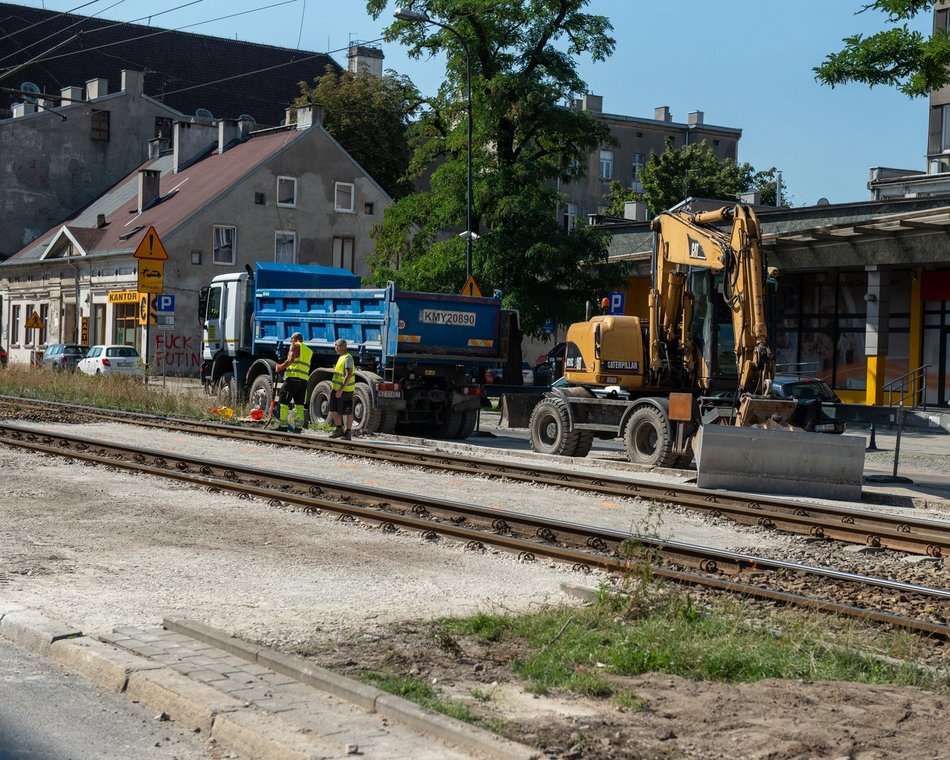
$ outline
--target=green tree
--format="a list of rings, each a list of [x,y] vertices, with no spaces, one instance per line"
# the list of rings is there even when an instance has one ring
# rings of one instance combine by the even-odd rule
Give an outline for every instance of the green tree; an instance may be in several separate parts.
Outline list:
[[[598,295],[620,271],[606,262],[606,237],[582,225],[567,231],[555,216],[558,206],[557,180],[570,181],[582,176],[588,154],[610,139],[607,130],[587,113],[564,105],[587,90],[576,69],[575,57],[585,54],[600,62],[614,49],[607,18],[581,12],[589,0],[406,0],[405,10],[424,14],[452,27],[453,32],[427,23],[396,21],[385,30],[386,39],[404,42],[413,58],[443,53],[446,57],[446,80],[411,132],[415,151],[409,174],[420,178],[428,171],[426,190],[408,195],[389,207],[377,233],[373,269],[376,280],[394,279],[403,287],[449,291],[461,289],[465,276],[466,242],[457,236],[466,225],[467,129],[466,50],[471,66],[473,129],[473,230],[480,236],[473,248],[473,271],[483,291],[502,289],[507,306],[520,310],[524,331],[536,334],[549,315],[568,322],[582,317],[584,300]],[[367,10],[376,18],[387,9],[387,0],[367,0]]]
[[[852,82],[860,82],[871,86],[880,85],[891,86],[911,97],[926,96],[950,83],[950,36],[945,29],[938,29],[928,36],[909,28],[906,23],[921,13],[930,14],[935,6],[933,0],[876,0],[863,6],[860,12],[875,10],[887,14],[886,23],[894,27],[868,36],[857,34],[844,39],[845,46],[841,51],[828,55],[822,64],[814,68],[817,81],[830,87]]]
[[[606,215],[620,218],[624,217],[625,205],[626,202],[643,200],[643,194],[625,187],[619,181],[611,181],[608,192],[603,195],[603,205],[607,207]]]
[[[324,107],[323,123],[327,130],[368,173],[393,197],[404,196],[411,188],[406,174],[413,154],[406,135],[413,117],[422,102],[418,91],[408,78],[388,72],[382,78],[366,72],[354,73],[347,71],[337,74],[329,64],[324,74],[316,78],[312,87],[300,81],[301,95],[294,104],[318,103]]]
[[[689,197],[720,199],[734,202],[740,194],[755,190],[761,192],[760,202],[765,205],[775,205],[777,169],[773,168],[758,172],[748,163],[738,164],[730,159],[717,157],[707,142],[703,141],[678,148],[669,146],[660,154],[651,154],[642,174],[643,197],[651,214],[656,214],[677,204]],[[787,199],[783,190],[782,205],[788,206]]]

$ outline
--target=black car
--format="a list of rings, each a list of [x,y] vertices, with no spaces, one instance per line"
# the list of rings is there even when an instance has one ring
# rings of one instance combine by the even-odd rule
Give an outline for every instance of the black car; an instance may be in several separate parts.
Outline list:
[[[773,387],[776,397],[782,399],[794,399],[797,403],[796,411],[790,420],[791,424],[810,432],[816,432],[840,434],[845,431],[846,423],[842,420],[836,418],[836,406],[843,402],[825,382],[816,378],[779,375],[774,378]]]

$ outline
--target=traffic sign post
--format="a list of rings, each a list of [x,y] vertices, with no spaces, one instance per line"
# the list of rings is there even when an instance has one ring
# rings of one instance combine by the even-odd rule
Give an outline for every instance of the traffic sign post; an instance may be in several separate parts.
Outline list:
[[[168,260],[168,255],[154,227],[150,226],[135,251],[134,258],[138,260],[138,291],[144,294],[162,294],[164,290],[164,262]],[[145,325],[145,363],[147,368],[149,363],[150,343],[149,325],[153,323],[154,306],[147,295],[143,298],[140,311],[140,323]]]
[[[473,275],[469,275],[461,291],[461,295],[477,297],[482,297],[482,293],[477,284]]]

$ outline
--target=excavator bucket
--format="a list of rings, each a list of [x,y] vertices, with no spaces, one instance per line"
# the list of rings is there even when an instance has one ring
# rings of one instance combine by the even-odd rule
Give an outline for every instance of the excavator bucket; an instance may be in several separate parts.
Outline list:
[[[697,485],[702,488],[735,490],[758,493],[793,495],[851,501],[860,501],[866,442],[861,437],[805,432],[798,429],[768,429],[770,417],[759,427],[738,427],[723,425],[705,425],[698,431],[696,441]]]

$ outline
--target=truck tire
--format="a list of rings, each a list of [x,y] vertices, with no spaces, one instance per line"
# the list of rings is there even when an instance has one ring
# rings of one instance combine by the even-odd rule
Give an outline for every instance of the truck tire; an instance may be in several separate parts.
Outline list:
[[[398,423],[399,417],[399,411],[382,411],[379,431],[380,433],[389,434],[393,434]]]
[[[368,386],[364,383],[357,383],[353,396],[353,430],[365,434],[374,434],[380,431],[382,412],[375,404]]]
[[[578,457],[585,457],[591,450],[594,438],[594,434],[585,432],[580,432],[578,435],[578,443],[573,456]]]
[[[273,384],[269,376],[265,375],[259,375],[253,382],[249,392],[248,403],[249,411],[257,409],[261,410],[265,416],[269,413],[271,402],[274,396],[274,391]]]
[[[464,414],[454,412],[450,410],[443,410],[444,418],[442,422],[437,424],[433,423],[429,424],[426,429],[426,434],[431,437],[442,439],[456,439],[463,423],[464,419]]]
[[[221,406],[233,408],[236,396],[236,390],[234,376],[232,372],[227,372],[218,380],[216,396],[218,405]]]
[[[477,412],[474,411],[470,412],[466,412],[461,415],[461,421],[454,437],[459,440],[463,440],[468,438],[471,435],[475,428],[477,420]]]
[[[332,384],[328,381],[320,381],[314,388],[311,394],[309,406],[310,414],[310,420],[313,424],[322,425],[329,424],[329,397],[332,392]]]
[[[673,467],[679,456],[673,452],[673,442],[669,434],[666,421],[661,412],[652,406],[642,406],[633,412],[626,425],[624,432],[624,440],[628,459],[634,463],[651,466]]]
[[[567,405],[562,399],[555,397],[543,399],[532,412],[529,423],[531,446],[536,452],[572,457],[577,455],[581,434],[576,431],[568,432],[569,420]]]

